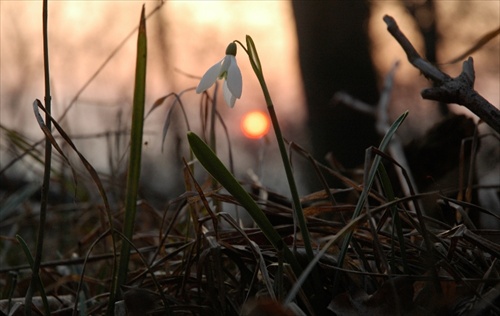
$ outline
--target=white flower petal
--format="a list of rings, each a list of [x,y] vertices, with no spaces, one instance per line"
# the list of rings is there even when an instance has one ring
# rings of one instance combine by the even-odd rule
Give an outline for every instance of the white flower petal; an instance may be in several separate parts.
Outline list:
[[[236,56],[228,55],[227,54],[226,58],[229,58],[231,62],[228,69],[227,70],[227,81],[228,87],[234,97],[239,98],[241,97],[242,91],[242,77],[241,72],[238,66],[235,57]]]
[[[215,82],[219,76],[221,71],[222,61],[224,60],[222,60],[217,63],[208,69],[206,73],[203,76],[199,84],[196,89],[196,93],[201,93],[211,87]]]
[[[223,73],[227,72],[231,65],[233,61],[230,57],[233,57],[234,60],[234,56],[227,55],[222,59],[221,66],[219,75],[220,77]],[[222,79],[221,77],[220,79]]]
[[[230,108],[233,108],[235,104],[236,100],[236,96],[235,98],[228,87],[228,81],[224,81],[223,88],[223,92],[224,98],[227,104]]]

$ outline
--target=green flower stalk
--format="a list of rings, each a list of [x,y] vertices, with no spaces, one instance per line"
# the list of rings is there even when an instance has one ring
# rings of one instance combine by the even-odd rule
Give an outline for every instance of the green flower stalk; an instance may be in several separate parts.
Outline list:
[[[294,221],[299,227],[309,262],[315,260],[310,237],[293,173],[282,134],[272,100],[264,78],[262,68],[255,45],[251,37],[247,36],[245,45],[238,41],[231,42],[226,51],[226,56],[207,71],[201,80],[196,90],[198,94],[211,87],[217,79],[225,79],[224,86],[224,96],[227,104],[232,108],[235,102],[241,95],[241,74],[237,66],[235,57],[236,51],[236,43],[240,45],[248,55],[253,69],[261,86],[276,137],[283,162],[292,197]],[[191,149],[205,169],[234,196],[249,213],[270,242],[279,251],[283,251],[284,257],[297,276],[302,275],[303,270],[294,254],[283,242],[280,235],[271,224],[263,212],[220,161],[213,151],[194,133],[188,132],[188,138]],[[312,284],[308,282],[304,285],[304,289],[315,293],[311,299],[315,302],[321,295],[322,290],[320,286],[319,275],[314,271]]]
[[[238,42],[248,54],[251,65],[257,77],[262,89],[276,137],[283,162],[292,197],[293,208],[302,236],[307,255],[309,260],[312,260],[314,256],[306,221],[302,208],[296,184],[284,141],[278,120],[270,94],[265,81],[262,68],[253,39],[247,35],[246,40],[247,45],[246,49],[240,42]]]
[[[213,85],[217,79],[224,79],[224,85],[223,89],[225,101],[231,108],[234,107],[235,101],[241,97],[242,89],[242,77],[236,61],[237,43],[243,48],[248,55],[252,67],[257,77],[262,89],[278,144],[280,152],[283,162],[292,197],[294,214],[301,232],[308,258],[312,260],[314,256],[309,233],[301,205],[300,200],[293,173],[282,134],[272,100],[264,78],[262,68],[255,45],[252,38],[246,35],[246,47],[240,41],[235,41],[229,44],[226,50],[226,56],[214,65],[205,73],[196,89],[197,94],[205,91]]]

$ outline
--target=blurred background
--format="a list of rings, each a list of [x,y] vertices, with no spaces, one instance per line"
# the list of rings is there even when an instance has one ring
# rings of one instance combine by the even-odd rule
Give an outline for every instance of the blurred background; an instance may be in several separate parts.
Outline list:
[[[142,4],[146,3],[146,14],[160,7],[147,21],[148,43],[148,66],[146,112],[161,96],[195,87],[206,70],[223,57],[227,44],[234,40],[245,41],[245,35],[251,35],[256,43],[267,81],[285,137],[310,151],[321,161],[328,152],[332,152],[342,165],[351,168],[363,163],[365,147],[379,142],[372,126],[374,119],[331,101],[337,91],[346,91],[356,98],[373,105],[377,103],[383,78],[396,61],[402,61],[396,73],[389,112],[392,120],[408,109],[411,113],[399,133],[405,143],[421,136],[449,111],[468,114],[465,108],[453,105],[443,109],[433,102],[422,100],[419,92],[430,85],[407,61],[402,49],[387,31],[382,18],[385,14],[392,15],[420,53],[433,62],[444,63],[461,54],[486,33],[498,28],[500,21],[500,1],[320,1],[316,2],[264,1],[67,1],[49,1],[49,44],[53,115],[58,120],[67,111],[60,123],[92,165],[103,174],[123,174],[126,168],[127,139],[132,100],[137,36],[133,34],[94,78],[95,74],[138,24]],[[44,138],[33,115],[32,103],[37,98],[43,101],[42,1],[1,1],[0,110],[0,181],[9,190],[28,181],[41,182],[42,164],[28,155],[18,159],[23,153],[10,132],[19,132],[30,145]],[[288,194],[284,175],[273,132],[262,139],[246,139],[240,129],[241,120],[247,112],[266,109],[262,93],[244,52],[239,48],[237,59],[243,75],[243,94],[234,109],[229,109],[220,96],[218,109],[228,129],[238,177],[248,178],[248,169],[253,170],[263,184],[275,191]],[[184,192],[181,157],[188,157],[185,134],[187,130],[179,107],[173,111],[174,119],[162,147],[162,130],[171,101],[160,107],[145,120],[143,171],[144,197],[162,203]],[[498,36],[473,55],[476,74],[476,90],[497,107],[500,103],[500,38]],[[191,90],[181,97],[193,131],[200,131],[200,97]],[[297,164],[301,194],[307,194],[311,170]],[[228,147],[223,128],[219,128],[219,156],[228,162]],[[440,69],[455,77],[462,71],[460,63],[442,65]]]

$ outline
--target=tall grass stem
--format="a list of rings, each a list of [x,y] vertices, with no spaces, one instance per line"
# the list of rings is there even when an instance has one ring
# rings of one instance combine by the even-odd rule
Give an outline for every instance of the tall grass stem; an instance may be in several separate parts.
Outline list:
[[[40,279],[39,271],[42,258],[45,231],[45,227],[49,194],[51,173],[52,147],[49,137],[45,136],[45,146],[44,169],[43,182],[41,192],[41,200],[40,209],[39,226],[36,244],[35,256],[33,260],[32,269],[33,274],[30,285],[25,298],[25,311],[26,315],[31,315],[31,309],[33,294],[37,283],[38,283],[40,292],[44,293]],[[43,32],[43,49],[45,94],[44,96],[46,112],[46,125],[48,130],[52,129],[50,117],[51,111],[51,100],[50,79],[49,60],[48,37],[48,0],[43,0],[42,16]],[[45,304],[45,315],[50,315],[50,311],[47,304]],[[45,303],[47,297],[43,297]]]

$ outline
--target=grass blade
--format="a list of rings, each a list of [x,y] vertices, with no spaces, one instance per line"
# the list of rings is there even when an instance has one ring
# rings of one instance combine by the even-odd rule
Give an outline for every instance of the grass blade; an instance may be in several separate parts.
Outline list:
[[[288,305],[292,302],[299,291],[301,286],[305,281],[316,265],[320,260],[329,248],[338,241],[346,234],[352,234],[353,228],[354,230],[360,221],[366,219],[366,214],[361,214],[361,215],[353,219],[336,234],[329,239],[328,241],[308,264],[304,271],[293,285],[283,303],[284,305]]]
[[[393,220],[393,224],[392,235],[396,234],[400,248],[402,263],[404,271],[408,275],[410,270],[406,258],[406,249],[402,227],[400,217],[396,205],[392,205],[388,208],[390,208]],[[386,170],[383,164],[379,164],[379,175],[384,192],[389,202],[396,200],[393,188]],[[392,248],[392,252],[395,253],[393,241],[391,244]]]
[[[125,206],[125,215],[123,229],[123,234],[128,240],[132,240],[136,210],[136,204],[140,175],[142,148],[142,141],[145,101],[146,72],[147,56],[147,42],[145,16],[145,7],[143,6],[141,13],[137,45],[136,71],[133,104],[132,123],[130,143],[130,151]],[[113,309],[114,304],[114,300],[118,294],[120,285],[125,284],[127,278],[128,266],[130,255],[130,244],[124,241],[122,244],[121,254],[115,286],[113,294],[116,295],[109,300],[108,313]]]
[[[377,172],[379,168],[378,167],[381,161],[381,157],[377,155],[374,159],[372,166],[366,179],[364,187],[357,204],[352,219],[357,218],[360,214],[365,204],[368,194],[375,179]],[[394,122],[382,140],[379,146],[379,151],[384,151],[387,147],[391,139],[399,127],[403,122],[408,115],[408,111],[406,111]],[[342,268],[347,251],[349,245],[353,235],[353,231],[349,231],[346,236],[344,240],[339,254],[338,261],[338,266]],[[339,278],[338,279],[339,272],[336,272],[337,276],[335,279],[335,283],[337,283]]]
[[[43,304],[47,315],[51,315],[50,314],[49,306],[43,283],[40,277],[39,273],[33,273],[33,280],[31,284],[34,285],[39,289]],[[22,237],[16,234],[16,239],[18,240],[32,270],[34,269],[35,265],[35,261],[32,256],[28,246]],[[31,304],[29,305],[25,305],[25,311],[31,311]]]

